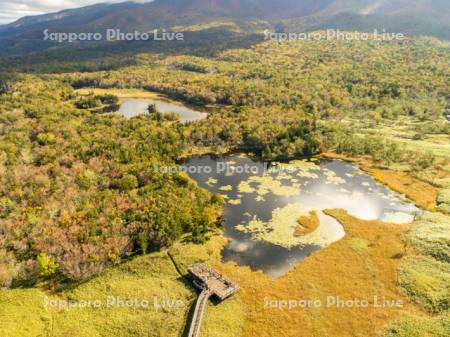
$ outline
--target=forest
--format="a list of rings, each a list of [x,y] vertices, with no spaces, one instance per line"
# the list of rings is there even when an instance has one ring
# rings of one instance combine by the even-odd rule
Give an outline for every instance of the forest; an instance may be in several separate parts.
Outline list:
[[[264,42],[247,49],[218,50],[213,57],[154,53],[142,53],[134,56],[132,64],[87,72],[84,63],[69,62],[79,71],[61,72],[62,64],[47,65],[45,73],[26,74],[19,69],[7,69],[0,76],[0,284],[4,286],[30,284],[40,280],[69,281],[85,280],[100,272],[105,266],[117,264],[127,257],[168,246],[188,233],[194,242],[201,242],[220,224],[222,199],[199,188],[184,174],[168,175],[155,170],[156,165],[173,165],[195,148],[215,153],[220,149],[249,152],[268,160],[284,160],[311,156],[330,151],[355,156],[369,156],[380,165],[407,164],[412,174],[420,175],[423,170],[440,170],[441,163],[430,154],[363,131],[363,124],[372,129],[403,118],[414,122],[414,137],[420,139],[436,133],[449,134],[449,127],[442,117],[449,112],[449,47],[435,40],[418,38],[400,42],[359,41],[344,43],[330,41]],[[194,123],[182,124],[172,118],[163,119],[144,116],[128,119],[91,110],[104,104],[117,104],[115,96],[79,97],[75,88],[137,89],[155,92],[192,104],[211,108],[208,118]]]
[[[9,81],[0,99],[0,262],[0,281],[2,285],[33,283],[42,278],[47,279],[80,281],[95,275],[107,264],[118,264],[121,259],[136,253],[144,253],[169,245],[186,233],[193,233],[193,241],[202,242],[207,231],[216,228],[220,214],[220,200],[195,186],[187,177],[181,174],[167,175],[155,169],[155,165],[172,165],[189,143],[178,126],[161,123],[145,117],[128,120],[118,117],[96,114],[77,107],[73,88],[56,80],[20,75],[13,82]]]
[[[400,42],[357,41],[344,43],[330,41],[266,42],[256,45],[249,49],[235,49],[217,52],[214,58],[184,55],[166,56],[159,54],[140,54],[136,65],[108,71],[85,73],[68,73],[54,75],[75,88],[86,87],[113,88],[135,88],[159,92],[176,99],[202,106],[214,105],[225,107],[191,129],[191,138],[198,145],[228,146],[235,148],[250,149],[269,159],[319,152],[319,144],[311,139],[318,136],[316,131],[322,121],[340,121],[350,118],[378,123],[409,116],[422,122],[440,120],[448,109],[448,49],[433,41],[416,39]],[[296,133],[302,133],[301,137],[291,136]]]

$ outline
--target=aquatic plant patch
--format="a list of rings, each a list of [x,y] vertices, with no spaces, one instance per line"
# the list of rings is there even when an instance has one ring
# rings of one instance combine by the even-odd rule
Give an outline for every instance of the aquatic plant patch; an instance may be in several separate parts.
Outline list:
[[[299,218],[311,216],[305,207],[300,203],[293,203],[281,208],[276,208],[272,213],[271,220],[265,222],[255,217],[246,225],[237,225],[236,229],[245,233],[252,234],[253,240],[263,240],[267,242],[287,248],[311,244],[320,245],[324,246],[330,243],[326,230],[323,226],[318,225],[315,229],[310,228],[302,235],[298,235]],[[319,223],[318,218],[316,224]]]

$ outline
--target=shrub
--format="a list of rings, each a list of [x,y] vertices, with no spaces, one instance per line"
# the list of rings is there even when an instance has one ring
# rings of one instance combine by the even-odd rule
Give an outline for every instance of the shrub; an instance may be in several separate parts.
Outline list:
[[[444,188],[450,188],[450,178],[444,178],[442,179],[437,179],[433,181],[433,184],[437,186],[437,187]]]
[[[225,201],[222,195],[218,193],[214,193],[211,197],[211,202],[212,204],[223,205]]]
[[[95,184],[96,180],[96,175],[93,171],[88,169],[78,175],[76,179],[76,183],[79,184],[77,185],[84,189],[88,189]]]
[[[204,243],[206,239],[206,233],[204,229],[200,226],[194,226],[194,227],[192,230],[192,242],[198,244]]]
[[[55,144],[56,142],[56,136],[52,133],[40,133],[36,136],[37,142],[41,145],[48,145]]]
[[[449,310],[450,306],[450,285],[448,281],[450,278],[450,264],[440,262],[432,258],[421,256],[413,256],[402,259],[400,274],[400,284],[410,298],[415,302],[422,305],[425,309],[431,313],[439,313]]]
[[[47,277],[49,277],[56,273],[58,269],[59,265],[51,258],[46,254],[44,253],[40,253],[37,258],[37,260],[39,267],[40,272],[40,276]]]
[[[10,253],[4,250],[0,250],[0,288],[3,287],[9,287],[11,284],[18,270],[18,265],[17,267],[16,261],[13,255]]]
[[[155,104],[149,104],[147,108],[148,113],[151,114],[156,114],[158,112],[157,108]]]
[[[450,189],[443,189],[438,192],[437,201],[438,204],[450,204]]]
[[[439,206],[438,204],[438,209],[443,212],[446,213],[450,214],[450,204],[440,204]]]
[[[141,232],[137,234],[137,239],[139,247],[143,255],[147,253],[149,244],[148,240],[148,236],[145,232]]]
[[[114,105],[118,103],[119,102],[119,98],[117,96],[110,94],[106,94],[104,95],[100,95],[96,96],[101,102],[103,104],[110,105]]]
[[[94,96],[89,96],[91,97],[83,98],[82,98],[76,102],[75,101],[75,106],[80,109],[90,109],[98,107],[100,107],[102,104],[101,100],[98,97]]]
[[[423,254],[444,262],[450,263],[450,218],[442,214],[438,213],[425,212],[418,221],[416,221],[411,229],[408,233],[408,238],[414,247],[419,250]]]
[[[408,316],[401,319],[393,324],[385,334],[384,337],[447,337],[449,336],[448,332],[450,331],[450,318],[444,314],[440,316],[433,318],[427,318],[415,316]]]
[[[137,188],[139,184],[138,185],[138,180],[135,175],[129,174],[125,174],[120,178],[114,181],[112,185],[112,187],[123,191],[128,191]]]
[[[412,168],[411,168],[413,172],[420,172],[431,167],[435,164],[436,159],[434,155],[431,153],[426,153],[420,154],[416,154],[415,159],[412,164]]]

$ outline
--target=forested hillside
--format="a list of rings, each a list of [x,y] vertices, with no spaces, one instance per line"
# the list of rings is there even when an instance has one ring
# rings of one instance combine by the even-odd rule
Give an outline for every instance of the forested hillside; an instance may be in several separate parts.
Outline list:
[[[118,263],[124,257],[137,252],[143,253],[168,245],[185,233],[193,233],[193,241],[202,241],[207,230],[215,228],[221,202],[198,188],[182,175],[169,175],[158,171],[157,166],[172,165],[189,143],[177,125],[162,123],[143,117],[128,120],[118,117],[93,114],[86,110],[76,109],[74,105],[75,96],[72,88],[48,77],[40,78],[22,75],[15,79],[10,79],[0,98],[0,284],[7,285],[13,282],[33,282],[42,277],[77,280],[85,279],[97,273],[108,263]]]

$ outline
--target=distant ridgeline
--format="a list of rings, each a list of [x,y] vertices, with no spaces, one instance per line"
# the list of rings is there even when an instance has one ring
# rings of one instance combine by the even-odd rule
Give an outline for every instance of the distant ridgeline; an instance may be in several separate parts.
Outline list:
[[[3,46],[0,55],[17,55],[54,48],[71,48],[75,50],[81,47],[107,52],[150,50],[161,51],[196,47],[205,49],[212,44],[217,48],[230,43],[239,44],[242,39],[247,40],[256,34],[260,39],[262,30],[305,32],[329,28],[344,30],[372,32],[376,29],[396,33],[403,33],[408,36],[415,35],[433,36],[444,39],[450,39],[450,3],[445,0],[418,0],[414,1],[394,0],[381,1],[375,0],[354,1],[322,0],[318,1],[300,0],[282,0],[275,2],[268,0],[240,0],[236,1],[216,0],[157,0],[149,3],[126,2],[113,4],[105,3],[43,15],[25,17],[7,25],[0,26],[0,41]],[[120,47],[99,41],[66,43],[62,44],[54,41],[44,41],[44,31],[53,32],[93,33],[98,32],[103,33],[112,28],[127,32],[146,32],[158,29],[181,31],[186,33],[185,42],[163,43],[155,41],[119,43]]]

